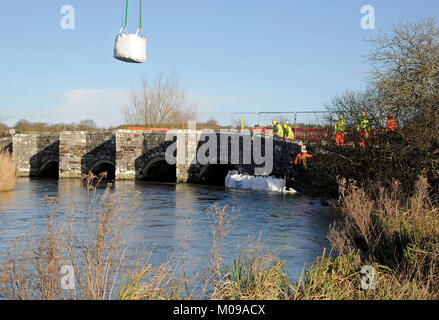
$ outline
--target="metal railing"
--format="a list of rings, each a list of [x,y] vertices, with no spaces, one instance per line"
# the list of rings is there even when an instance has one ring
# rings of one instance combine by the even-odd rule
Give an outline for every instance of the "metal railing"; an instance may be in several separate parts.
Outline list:
[[[324,111],[293,111],[291,112],[286,111],[282,112],[235,112],[231,113],[221,112],[200,112],[198,118],[198,122],[210,122],[219,126],[233,128],[239,128],[243,125],[246,128],[252,128],[264,132],[269,132],[272,125],[272,121],[275,120],[281,124],[286,123],[292,127],[296,139],[312,142],[325,141],[332,138],[331,134],[332,130],[332,126],[329,122],[330,112]],[[203,123],[199,124],[203,127]]]

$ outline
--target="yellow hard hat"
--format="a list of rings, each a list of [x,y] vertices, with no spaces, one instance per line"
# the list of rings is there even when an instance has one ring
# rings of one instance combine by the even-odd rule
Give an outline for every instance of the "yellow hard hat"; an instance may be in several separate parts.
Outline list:
[[[287,128],[287,124],[285,124],[282,126],[286,129]]]
[[[276,120],[273,120],[272,123],[274,125],[278,124],[277,123]]]
[[[366,113],[364,112],[362,112],[362,117],[365,117],[366,115]]]
[[[341,120],[343,120],[343,115],[340,115],[339,118]]]

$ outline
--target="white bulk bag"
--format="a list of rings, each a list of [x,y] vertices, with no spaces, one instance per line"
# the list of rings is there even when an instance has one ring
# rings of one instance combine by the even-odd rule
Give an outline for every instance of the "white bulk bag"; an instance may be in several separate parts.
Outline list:
[[[143,36],[140,29],[136,34],[128,34],[128,32],[122,32],[122,29],[117,36],[115,41],[114,54],[114,58],[125,62],[134,63],[142,63],[146,62],[146,52],[147,40]]]
[[[292,193],[296,193],[295,189],[286,189],[286,180],[273,177],[252,176],[248,175],[240,174],[236,171],[229,171],[225,179],[225,188],[242,189],[263,190],[275,192]]]

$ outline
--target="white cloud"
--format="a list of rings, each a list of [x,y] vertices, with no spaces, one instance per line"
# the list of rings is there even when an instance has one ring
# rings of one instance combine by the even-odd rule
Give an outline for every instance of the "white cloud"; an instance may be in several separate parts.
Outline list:
[[[61,107],[57,109],[54,115],[56,122],[62,122],[66,123],[75,122],[86,119],[92,119],[100,126],[105,127],[116,126],[123,123],[123,119],[121,110],[129,101],[129,90],[105,89],[76,89],[66,91],[63,95]]]
[[[0,108],[5,110],[2,115],[3,116],[1,120],[12,126],[18,119],[25,119],[33,122],[60,123],[77,123],[82,120],[91,119],[95,121],[99,127],[109,127],[123,124],[122,108],[126,106],[129,102],[129,96],[130,90],[108,89],[72,89],[62,93],[55,107],[40,107],[36,109],[32,106],[26,104],[12,108]]]

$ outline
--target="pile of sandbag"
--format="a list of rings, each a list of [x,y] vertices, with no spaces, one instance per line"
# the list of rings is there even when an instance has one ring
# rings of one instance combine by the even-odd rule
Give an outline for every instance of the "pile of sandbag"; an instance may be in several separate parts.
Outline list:
[[[242,189],[261,190],[277,192],[290,193],[296,193],[295,190],[286,188],[286,183],[285,179],[281,179],[269,176],[255,176],[240,174],[236,171],[230,171],[225,179],[225,185],[227,188]]]

